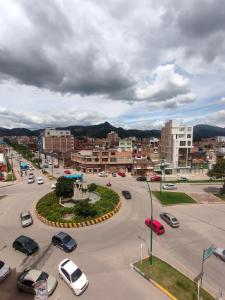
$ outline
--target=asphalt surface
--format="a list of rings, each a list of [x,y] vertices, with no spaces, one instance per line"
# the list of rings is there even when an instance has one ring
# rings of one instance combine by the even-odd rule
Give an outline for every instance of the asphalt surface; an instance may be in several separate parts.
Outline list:
[[[34,212],[37,201],[50,190],[51,183],[43,176],[45,181],[43,185],[27,184],[25,177],[15,185],[0,189],[0,196],[5,195],[0,201],[0,259],[4,260],[14,269],[13,274],[1,284],[0,300],[32,299],[34,297],[17,292],[15,283],[16,275],[26,267],[31,266],[48,272],[56,277],[59,281],[59,285],[50,299],[74,299],[75,297],[69,287],[58,278],[57,267],[61,260],[67,257],[73,260],[84,272],[87,276],[90,284],[86,291],[79,297],[83,299],[102,299],[161,300],[168,299],[164,294],[131,269],[129,264],[140,259],[141,243],[143,247],[143,256],[147,255],[147,248],[149,241],[149,229],[145,226],[144,221],[150,214],[150,206],[146,183],[142,182],[137,182],[131,177],[120,178],[122,177],[110,178],[112,188],[120,194],[122,190],[129,190],[132,195],[132,200],[125,200],[121,195],[122,207],[118,213],[111,219],[99,224],[84,228],[74,229],[63,229],[75,238],[78,243],[77,249],[68,255],[61,250],[51,245],[51,236],[60,229],[48,227],[35,218]],[[171,212],[180,220],[181,226],[177,229],[171,228],[162,221],[167,232],[161,236],[153,236],[153,253],[170,263],[192,278],[196,277],[201,271],[202,250],[212,244],[219,247],[225,247],[225,204],[192,204],[163,207],[153,198],[154,212],[154,217],[159,219],[159,213],[163,211]],[[225,270],[225,263],[212,255],[205,263],[203,285],[215,295],[220,290],[225,290],[224,274]],[[38,253],[28,257],[12,248],[12,242],[21,234],[28,235],[38,242],[40,249]],[[34,219],[34,225],[23,229],[20,224],[19,213],[25,210],[30,210]],[[178,184],[178,190],[197,192],[205,191],[206,186],[194,185],[186,183]],[[93,182],[105,185],[110,179],[106,178],[100,178],[95,175],[89,175],[84,177],[88,183]],[[159,189],[159,182],[151,183],[151,190]],[[62,173],[62,169],[53,169],[58,174]],[[42,175],[40,171],[34,170],[36,176]]]

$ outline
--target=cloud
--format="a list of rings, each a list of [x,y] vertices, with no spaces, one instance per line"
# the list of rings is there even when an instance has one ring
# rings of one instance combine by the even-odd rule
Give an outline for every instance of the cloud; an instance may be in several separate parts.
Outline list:
[[[175,66],[170,64],[166,65],[162,65],[157,68],[153,73],[152,79],[150,83],[143,87],[138,88],[136,92],[137,98],[141,100],[145,100],[151,103],[158,102],[164,102],[165,107],[174,107],[180,104],[189,103],[195,101],[195,95],[190,92],[190,86],[188,78],[187,78],[175,71]]]
[[[79,111],[73,110],[67,111],[48,111],[42,114],[38,113],[34,113],[30,112],[31,113],[18,112],[12,111],[3,107],[0,107],[0,127],[10,128],[14,128],[23,127],[31,129],[36,129],[48,127],[60,127],[72,125],[94,125],[94,124],[103,122],[107,119],[104,115],[97,111],[87,112],[89,111]]]

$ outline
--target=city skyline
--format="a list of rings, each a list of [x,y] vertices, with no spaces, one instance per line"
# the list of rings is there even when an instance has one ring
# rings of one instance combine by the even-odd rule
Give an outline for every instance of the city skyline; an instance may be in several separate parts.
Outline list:
[[[0,127],[10,128],[21,127],[33,129],[74,125],[93,125],[107,121],[114,126],[129,129],[159,129],[171,118],[188,125],[206,124],[225,127],[225,66],[224,57],[225,41],[224,37],[225,17],[222,0],[181,1],[161,1],[157,4],[153,1],[123,1],[114,3],[114,1],[43,1],[34,5],[28,0],[0,2],[0,11]]]

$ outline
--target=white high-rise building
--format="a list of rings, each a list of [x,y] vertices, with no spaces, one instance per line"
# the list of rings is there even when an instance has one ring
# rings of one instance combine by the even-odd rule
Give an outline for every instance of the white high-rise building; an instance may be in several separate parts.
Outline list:
[[[175,121],[169,120],[161,130],[161,140],[160,145],[161,157],[173,166],[172,167],[173,173],[178,173],[182,170],[190,170],[191,166],[191,153],[193,142],[193,126],[180,125]]]

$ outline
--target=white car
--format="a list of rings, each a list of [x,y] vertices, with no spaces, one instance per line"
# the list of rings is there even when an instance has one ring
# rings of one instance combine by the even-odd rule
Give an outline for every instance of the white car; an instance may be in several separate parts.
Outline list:
[[[34,168],[35,167],[31,166],[30,165],[29,170],[33,171],[31,170],[34,170]]]
[[[214,255],[218,257],[224,261],[225,261],[225,249],[223,248],[216,248],[213,252]]]
[[[163,189],[166,190],[173,190],[177,189],[177,186],[175,184],[169,183],[164,185],[163,184]]]
[[[20,215],[21,223],[22,227],[26,227],[31,225],[33,224],[33,220],[31,215],[29,211],[24,211],[26,212],[22,212]]]
[[[44,182],[42,177],[37,177],[37,182],[39,185],[44,183]]]
[[[34,183],[35,181],[36,180],[32,177],[29,177],[27,181],[28,184]]]
[[[10,274],[11,270],[11,268],[6,264],[2,261],[0,259],[0,281],[2,281]]]
[[[108,173],[103,171],[97,174],[99,175],[97,176],[102,177],[108,177]]]
[[[89,283],[85,274],[80,270],[78,266],[75,265],[72,261],[67,258],[66,258],[59,264],[58,269],[60,278],[62,278],[69,286],[73,291],[73,292],[75,295],[79,295],[87,288],[88,284]]]
[[[56,188],[56,184],[54,183],[52,184],[51,185],[51,189],[55,189]]]

